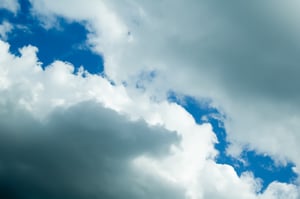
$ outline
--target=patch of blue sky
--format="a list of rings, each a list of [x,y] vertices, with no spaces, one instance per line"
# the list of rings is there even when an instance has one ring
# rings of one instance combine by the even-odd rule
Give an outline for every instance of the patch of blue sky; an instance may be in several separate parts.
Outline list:
[[[103,72],[103,57],[91,51],[91,50],[86,44],[87,36],[88,32],[85,28],[83,24],[75,22],[70,22],[62,18],[57,18],[57,22],[58,26],[46,29],[38,18],[31,13],[31,5],[28,0],[19,0],[20,6],[20,10],[16,15],[5,10],[0,10],[0,24],[4,21],[11,23],[14,27],[12,31],[8,35],[7,41],[9,42],[11,46],[10,51],[15,54],[18,54],[18,49],[24,46],[31,45],[38,47],[38,57],[44,67],[52,63],[53,61],[58,60],[69,62],[73,64],[76,70],[81,66],[91,73],[95,74],[99,74]]]
[[[194,98],[189,96],[179,95],[174,92],[169,92],[168,98],[170,102],[174,102],[184,107],[193,117],[198,124],[209,122],[212,126],[215,133],[218,139],[218,143],[214,147],[219,151],[219,155],[217,157],[216,162],[220,164],[227,164],[233,166],[233,167],[239,176],[244,172],[248,171],[252,172],[255,177],[262,179],[262,187],[261,192],[265,190],[270,183],[274,181],[292,183],[296,180],[297,174],[293,170],[294,164],[290,162],[285,165],[276,164],[270,156],[262,154],[259,154],[253,150],[250,150],[246,147],[242,153],[240,159],[237,159],[231,156],[227,155],[226,150],[229,144],[222,120],[224,117],[217,109],[211,106],[210,100],[198,100]]]

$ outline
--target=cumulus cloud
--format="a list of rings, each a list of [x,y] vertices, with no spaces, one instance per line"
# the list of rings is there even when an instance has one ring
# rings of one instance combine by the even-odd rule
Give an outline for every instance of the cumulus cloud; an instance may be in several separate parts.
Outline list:
[[[194,123],[192,117],[179,106],[165,102],[161,104],[151,103],[144,97],[132,99],[127,95],[123,87],[112,86],[109,81],[99,75],[91,75],[82,68],[75,75],[72,64],[57,61],[43,70],[35,52],[39,50],[31,45],[20,49],[20,56],[15,56],[9,52],[9,44],[1,41],[0,46],[1,57],[0,62],[1,123],[0,127],[3,157],[1,161],[1,196],[8,198],[51,197],[84,197],[91,196],[100,197],[120,198],[124,196],[142,198],[152,197],[179,198],[184,198],[186,188],[183,184],[170,180],[168,171],[147,169],[139,160],[145,158],[156,163],[172,154],[170,149],[177,151],[187,150],[190,156],[196,153],[202,157],[194,161],[202,162],[207,157],[215,154],[213,146],[215,137],[209,126],[199,126]],[[196,146],[189,146],[197,136],[200,151],[192,151]],[[123,116],[111,110],[104,109],[103,106],[119,111]],[[177,173],[184,173],[181,168],[177,167]],[[146,119],[147,123],[140,121],[141,116]],[[181,143],[177,142],[182,138],[185,142]],[[181,123],[176,123],[177,119],[181,119]],[[167,175],[159,175],[161,171]],[[167,166],[172,167],[173,163]]]
[[[136,198],[151,198],[155,196],[166,196],[166,198],[181,198],[182,191],[174,185],[163,182],[161,178],[159,187],[154,184],[158,179],[144,177],[134,170],[130,163],[135,157],[146,154],[157,157],[168,154],[170,145],[179,141],[176,134],[168,132],[162,128],[150,127],[142,121],[132,123],[125,117],[111,110],[106,109],[93,102],[84,102],[65,110],[60,109],[56,110],[42,123],[32,118],[31,114],[25,111],[21,111],[16,107],[1,106],[1,120],[0,127],[1,131],[0,186],[0,192],[1,198],[31,198],[35,197],[48,198],[84,198],[88,197],[103,198],[121,198],[125,197]]]
[[[20,56],[15,56],[8,51],[10,45],[1,41],[0,49],[2,56],[0,60],[1,97],[0,104],[1,108],[0,115],[1,142],[0,191],[1,196],[7,198],[29,198],[33,197],[54,198],[83,198],[88,197],[105,198],[149,198],[157,197],[172,198],[190,198],[194,199],[211,197],[222,198],[238,198],[242,196],[246,198],[257,198],[257,192],[260,188],[259,182],[250,174],[244,174],[239,178],[230,165],[220,165],[215,163],[214,159],[217,154],[214,145],[216,138],[209,124],[198,125],[188,113],[180,106],[169,102],[152,102],[149,97],[132,93],[129,97],[126,88],[111,85],[107,79],[97,75],[92,75],[82,69],[77,74],[73,73],[73,66],[67,63],[57,61],[43,70],[36,56],[37,48],[30,46],[20,49]],[[292,191],[297,196],[296,188],[288,188],[294,185],[283,185],[279,183],[266,198],[277,198],[276,191],[284,189],[283,195],[288,194]],[[229,188],[240,187],[232,190],[230,195],[226,194]]]
[[[191,1],[187,3],[180,1],[161,1],[155,4],[147,2],[127,1],[120,3],[116,1],[94,1],[90,4],[86,4],[82,1],[78,0],[78,4],[67,10],[62,9],[72,3],[67,1],[59,5],[47,0],[39,1],[32,0],[35,11],[41,14],[50,16],[57,15],[78,21],[87,20],[90,33],[89,42],[93,49],[104,55],[106,61],[105,66],[105,72],[116,82],[126,81],[131,82],[144,70],[157,71],[156,79],[151,86],[157,94],[158,89],[161,93],[169,89],[200,98],[204,97],[213,99],[213,104],[228,116],[225,124],[229,137],[235,148],[246,144],[252,148],[263,153],[267,152],[275,158],[282,161],[289,160],[300,163],[297,153],[300,149],[298,145],[299,113],[298,77],[300,73],[298,65],[299,58],[297,54],[299,46],[298,36],[300,28],[297,22],[300,16],[296,10],[299,6],[298,1],[291,1],[287,4],[279,1],[254,1],[243,3],[235,1],[231,4],[220,3],[213,1]]]
[[[72,90],[72,85],[64,87],[65,81],[77,75],[71,74],[72,66],[63,63],[58,67],[50,67],[44,72],[39,65],[35,53],[37,49],[31,46],[21,49],[21,57],[16,57],[7,51],[9,46],[2,41],[0,46],[2,55],[0,63],[1,77],[0,126],[1,153],[0,164],[0,198],[30,198],[34,197],[51,198],[84,198],[88,197],[101,198],[121,198],[125,197],[134,198],[162,197],[169,198],[182,198],[184,194],[182,188],[154,176],[147,176],[133,166],[132,161],[139,156],[145,155],[158,158],[170,154],[170,147],[178,145],[180,138],[175,132],[171,132],[162,127],[152,126],[141,120],[132,121],[128,116],[122,115],[110,109],[104,108],[100,102],[95,100],[87,100],[82,97],[80,101],[74,102],[68,106],[62,102],[58,105],[56,101],[50,103],[55,99],[54,95],[60,96],[62,101],[68,100],[68,96]],[[49,88],[58,89],[60,85],[65,92],[54,92]],[[43,92],[48,94],[49,101],[44,102]],[[94,77],[79,77],[84,81]]]
[[[130,1],[90,1],[88,5],[84,0],[57,2],[45,0],[31,0],[33,13],[42,20],[53,19],[57,16],[83,23],[90,32],[87,42],[93,50],[104,56],[106,74],[115,82],[114,86],[102,76],[88,74],[82,67],[76,74],[71,63],[56,61],[42,70],[36,54],[38,48],[30,46],[20,49],[20,57],[11,54],[7,43],[0,41],[0,67],[1,119],[3,147],[12,154],[1,161],[1,194],[10,198],[42,197],[46,193],[52,193],[51,198],[71,197],[120,198],[188,198],[192,199],[219,198],[258,198],[262,199],[299,198],[299,187],[289,184],[273,182],[263,193],[259,193],[261,183],[250,173],[244,173],[240,178],[231,166],[218,164],[214,160],[217,154],[214,145],[217,141],[210,124],[198,125],[181,106],[167,102],[164,95],[169,89],[194,96],[211,98],[214,105],[226,114],[225,126],[231,140],[238,143],[233,148],[247,143],[256,150],[268,153],[281,160],[291,159],[298,165],[300,161],[297,155],[299,150],[297,133],[299,116],[297,106],[298,94],[292,91],[298,90],[296,61],[294,35],[298,31],[297,23],[284,24],[284,29],[280,29],[279,22],[290,21],[299,15],[285,12],[290,8],[277,2],[273,4],[253,2],[242,3],[236,2],[231,6],[210,1],[191,1],[187,3],[179,1],[161,1],[157,3]],[[153,79],[145,84],[145,91],[132,89],[144,71],[155,71]],[[26,187],[19,191],[20,195],[13,195],[22,184]],[[120,82],[126,82],[127,87],[123,86]]]

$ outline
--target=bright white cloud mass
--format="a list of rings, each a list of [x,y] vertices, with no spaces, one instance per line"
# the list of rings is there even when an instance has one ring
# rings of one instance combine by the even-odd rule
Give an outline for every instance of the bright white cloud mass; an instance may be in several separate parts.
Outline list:
[[[300,199],[300,188],[298,176],[300,164],[300,105],[299,34],[300,30],[298,9],[300,5],[296,0],[286,1],[253,1],[245,2],[233,1],[227,2],[194,0],[186,1],[174,0],[148,1],[126,0],[66,0],[62,1],[44,0],[22,0],[18,1],[0,0],[0,32],[0,198],[13,199],[26,199],[39,198],[48,199],[119,198],[209,199]],[[90,52],[104,59],[103,70],[92,74],[86,65],[78,66],[70,60],[54,56],[50,50],[42,53],[40,49],[51,49],[51,45],[63,46],[62,42],[34,32],[40,30],[56,35],[64,32],[64,24],[78,23],[86,29],[84,40],[70,45],[73,51]],[[263,182],[268,180],[257,176],[255,168],[238,173],[234,164],[220,163],[218,159],[221,153],[246,165],[252,164],[241,155],[248,149],[264,157],[271,157],[277,170],[291,165],[296,178],[285,181],[276,178],[264,187]],[[210,101],[206,109],[213,108],[218,110],[219,115],[205,115],[201,123],[182,104],[186,103],[183,96],[191,96],[199,102]],[[221,151],[216,148],[216,144],[221,142],[212,123],[206,117],[216,117],[226,132],[228,145]],[[51,58],[54,62],[45,65],[40,57],[41,53]],[[169,100],[170,92],[174,93],[181,104]],[[18,41],[21,45],[17,53],[12,50]],[[65,33],[65,39],[77,34],[74,32]],[[32,40],[27,39],[26,34],[33,35]],[[90,57],[78,57],[83,62]],[[37,45],[46,41],[45,47]],[[265,167],[265,171],[273,169]]]

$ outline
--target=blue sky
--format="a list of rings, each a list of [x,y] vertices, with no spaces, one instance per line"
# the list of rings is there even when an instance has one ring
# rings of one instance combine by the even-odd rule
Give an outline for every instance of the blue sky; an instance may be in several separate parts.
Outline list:
[[[11,45],[11,50],[14,54],[18,54],[18,49],[24,46],[29,45],[37,46],[39,49],[38,56],[44,67],[56,60],[60,60],[70,62],[77,68],[84,64],[86,70],[92,73],[101,73],[103,70],[103,61],[102,57],[92,52],[86,45],[85,41],[86,41],[88,32],[82,24],[73,22],[69,22],[63,18],[58,18],[56,22],[58,27],[53,27],[49,29],[44,28],[42,22],[37,19],[37,16],[33,16],[30,12],[30,3],[26,0],[22,0],[20,3],[20,10],[17,15],[3,10],[1,12],[1,17],[2,21],[5,20],[20,26],[12,30],[8,35],[8,41]]]
[[[285,165],[277,165],[271,157],[266,154],[259,154],[253,150],[249,149],[246,146],[241,155],[239,159],[232,157],[226,153],[226,149],[229,144],[222,120],[222,114],[216,109],[211,106],[211,102],[208,100],[198,101],[194,98],[189,96],[184,96],[178,99],[177,98],[175,93],[170,93],[170,101],[173,101],[181,105],[192,115],[196,122],[200,124],[203,123],[208,122],[211,124],[218,139],[218,142],[215,146],[219,153],[217,157],[216,161],[221,164],[228,164],[234,167],[235,171],[241,176],[242,172],[249,171],[253,172],[254,176],[262,180],[262,191],[264,191],[270,183],[274,181],[285,182],[290,183],[296,180],[297,174],[293,172],[294,163],[289,162]],[[205,120],[201,119],[205,117]]]
[[[298,199],[300,194],[298,174],[299,160],[298,134],[300,114],[297,90],[299,81],[298,59],[295,52],[298,46],[296,39],[298,25],[292,22],[298,16],[291,7],[277,3],[273,5],[250,2],[247,8],[236,1],[229,7],[213,2],[189,2],[183,5],[179,2],[166,1],[161,3],[103,1],[87,2],[80,0],[59,3],[48,0],[3,0],[0,10],[0,94],[3,98],[0,103],[0,143],[3,147],[0,160],[0,197],[15,198],[104,198],[186,198],[191,199],[222,198],[276,199],[283,198]],[[84,67],[84,72],[78,69]]]

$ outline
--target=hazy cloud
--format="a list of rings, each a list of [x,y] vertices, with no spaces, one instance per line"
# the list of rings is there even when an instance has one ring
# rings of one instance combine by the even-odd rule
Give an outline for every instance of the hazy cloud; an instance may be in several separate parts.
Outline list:
[[[9,10],[10,11],[14,13],[16,13],[18,11],[19,7],[19,5],[18,0],[1,0],[0,7],[0,8]]]

